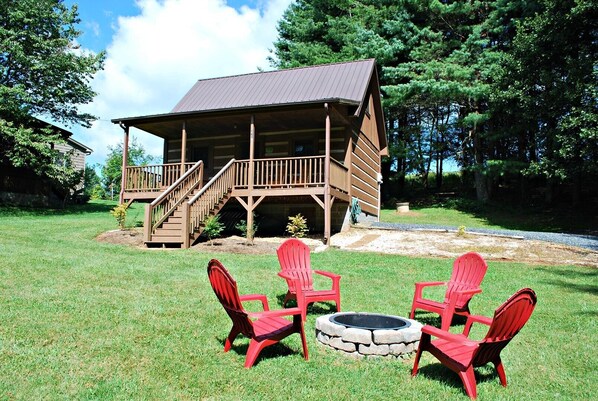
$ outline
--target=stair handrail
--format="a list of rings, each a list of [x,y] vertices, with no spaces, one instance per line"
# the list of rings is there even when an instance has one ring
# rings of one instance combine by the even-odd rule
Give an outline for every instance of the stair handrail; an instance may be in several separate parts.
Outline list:
[[[145,241],[151,241],[151,235],[201,183],[203,178],[203,169],[204,165],[202,159],[196,163],[146,207],[145,214]]]
[[[199,229],[206,218],[214,209],[226,194],[230,192],[234,187],[235,183],[235,169],[231,168],[235,162],[234,157],[196,194],[187,202],[183,206],[183,225],[187,228],[183,230],[183,241],[189,241],[189,235]]]

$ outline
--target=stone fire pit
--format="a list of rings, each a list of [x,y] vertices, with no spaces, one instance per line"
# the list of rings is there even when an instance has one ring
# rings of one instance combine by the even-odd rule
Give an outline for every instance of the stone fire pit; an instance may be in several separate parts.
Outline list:
[[[316,323],[316,337],[319,342],[336,350],[342,351],[348,355],[359,357],[368,356],[395,357],[406,358],[416,351],[420,341],[422,324],[414,320],[390,315],[383,315],[368,313],[345,312],[325,315],[317,318]]]

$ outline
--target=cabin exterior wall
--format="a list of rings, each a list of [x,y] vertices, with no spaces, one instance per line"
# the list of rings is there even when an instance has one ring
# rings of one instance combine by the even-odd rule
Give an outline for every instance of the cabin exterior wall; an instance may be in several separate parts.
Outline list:
[[[188,132],[186,152],[188,162],[204,161],[204,176],[208,179],[214,175],[232,159],[243,160],[249,158],[249,133],[243,134],[226,134],[201,137],[192,132]],[[257,134],[256,139],[255,159],[325,155],[325,132],[323,128],[288,132],[261,132]],[[331,129],[331,157],[344,164],[348,141],[347,132],[344,126]],[[176,139],[165,142],[164,163],[179,163],[181,156],[181,139]]]
[[[369,96],[368,106],[364,111],[361,125],[358,132],[353,132],[352,137],[352,148],[350,173],[351,175],[351,195],[359,199],[361,208],[363,212],[373,215],[378,216],[379,212],[379,185],[378,178],[381,171],[381,166],[380,145],[372,96]]]

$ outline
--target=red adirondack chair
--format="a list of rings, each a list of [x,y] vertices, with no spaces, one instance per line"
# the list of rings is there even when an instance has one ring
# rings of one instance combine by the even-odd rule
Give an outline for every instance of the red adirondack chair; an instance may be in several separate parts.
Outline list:
[[[340,290],[340,282],[341,276],[333,273],[314,269],[314,273],[330,278],[332,281],[332,288],[329,290],[314,290],[313,285],[313,279],[310,261],[310,248],[298,239],[292,238],[282,243],[277,250],[278,258],[282,271],[277,274],[287,281],[288,290],[283,303],[284,306],[289,300],[296,299],[299,307],[302,307],[302,317],[305,321],[308,305],[315,302],[333,300],[336,304],[336,308],[339,313],[341,309]]]
[[[480,285],[487,271],[487,264],[483,258],[478,254],[474,252],[469,252],[457,258],[454,262],[452,276],[448,282],[425,282],[415,283],[415,291],[410,316],[411,320],[414,318],[416,309],[422,309],[440,314],[441,320],[441,329],[448,331],[454,314],[468,316],[470,313],[468,304],[474,294],[482,292]],[[438,302],[423,298],[423,288],[431,286],[439,286],[442,285],[447,285],[444,302]]]
[[[427,325],[422,328],[422,335],[412,371],[412,377],[417,374],[419,361],[423,350],[431,353],[443,364],[458,374],[463,382],[467,394],[474,400],[477,395],[476,382],[473,368],[492,362],[495,366],[502,385],[507,386],[506,376],[500,354],[503,349],[527,322],[535,307],[537,299],[535,292],[527,287],[518,291],[496,310],[492,319],[482,316],[470,315],[467,320],[463,334],[455,334]],[[484,339],[480,341],[475,341],[468,338],[471,325],[476,322],[488,325],[489,329]],[[431,342],[431,336],[439,338]]]
[[[228,353],[237,335],[242,334],[251,339],[245,361],[245,368],[251,368],[262,349],[278,342],[293,333],[299,333],[301,337],[304,357],[308,361],[308,351],[300,307],[270,311],[266,296],[259,294],[254,294],[239,296],[237,284],[226,269],[218,260],[212,259],[208,264],[207,270],[211,286],[233,323],[231,330],[225,342],[224,351]],[[251,313],[246,312],[241,303],[245,301],[261,301],[265,312]],[[280,316],[293,316],[292,322]]]

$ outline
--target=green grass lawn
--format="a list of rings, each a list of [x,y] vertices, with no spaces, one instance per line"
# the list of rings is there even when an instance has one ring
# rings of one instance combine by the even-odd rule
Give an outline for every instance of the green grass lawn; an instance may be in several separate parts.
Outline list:
[[[410,213],[398,213],[395,208],[382,209],[380,220],[384,222],[416,224],[429,224],[471,228],[482,228],[520,230],[550,232],[565,232],[593,234],[597,235],[598,215],[594,212],[584,211],[576,208],[564,209],[545,209],[521,208],[495,203],[483,204],[463,198],[457,198],[437,201],[421,200],[410,204]]]
[[[229,268],[243,293],[265,293],[274,309],[287,289],[284,281],[276,276],[279,266],[275,255],[254,256],[200,253],[194,250],[141,250],[94,241],[97,234],[116,228],[115,219],[107,213],[114,204],[96,203],[63,211],[36,212],[0,208],[0,400],[64,400],[170,400],[174,399],[247,400],[305,400],[468,399],[457,376],[437,363],[428,353],[423,356],[419,376],[410,379],[411,360],[351,359],[315,343],[314,323],[317,316],[328,311],[330,304],[318,304],[310,311],[306,325],[310,358],[306,363],[301,356],[300,338],[296,334],[263,352],[255,367],[247,371],[243,366],[248,340],[241,338],[227,355],[221,350],[231,323],[209,286],[205,268],[209,259],[217,257]],[[483,286],[484,291],[470,303],[474,312],[488,315],[518,288],[529,286],[535,290],[540,301],[529,323],[502,354],[510,386],[503,388],[491,368],[478,369],[478,398],[485,400],[587,400],[598,394],[598,342],[594,339],[598,328],[598,270],[571,266],[532,266],[491,261]],[[413,282],[448,279],[452,261],[331,250],[312,255],[312,266],[340,273],[344,310],[407,315],[413,294]],[[429,315],[421,314],[423,322],[438,322]],[[472,334],[477,337],[484,333],[478,328]]]

